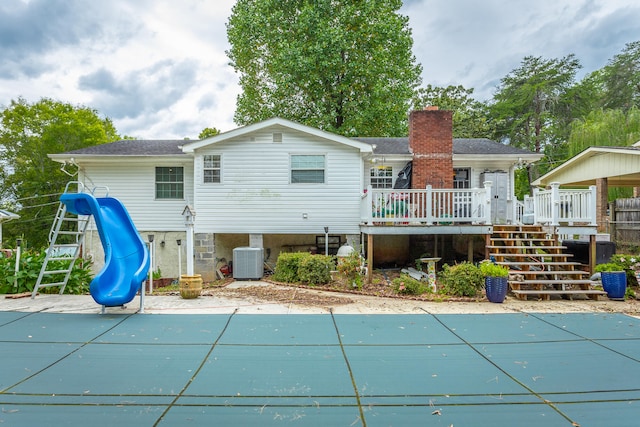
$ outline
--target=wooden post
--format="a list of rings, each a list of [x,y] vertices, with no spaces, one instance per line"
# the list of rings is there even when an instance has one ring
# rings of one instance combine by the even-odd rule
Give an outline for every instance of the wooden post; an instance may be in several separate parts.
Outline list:
[[[595,271],[595,268],[597,260],[597,246],[596,235],[591,234],[589,240],[589,271],[590,275],[593,275]]]
[[[491,235],[489,234],[485,234],[485,259],[489,259],[490,257],[490,251],[489,247],[491,243]]]
[[[373,235],[368,233],[367,238],[367,283],[370,284],[372,283],[373,269]]]

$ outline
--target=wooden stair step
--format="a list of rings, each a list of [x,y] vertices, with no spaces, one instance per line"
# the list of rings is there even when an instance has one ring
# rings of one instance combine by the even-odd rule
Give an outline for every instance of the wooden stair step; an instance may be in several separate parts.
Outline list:
[[[487,245],[486,247],[490,249],[502,249],[515,250],[513,249],[522,250],[552,250],[550,249],[557,250],[566,250],[567,248],[566,246],[558,245],[549,246],[523,245],[504,246],[496,245]]]
[[[513,231],[534,230],[542,230],[542,227],[539,225],[513,225],[501,224],[497,224],[493,226],[494,230],[505,231]]]
[[[564,275],[587,276],[591,277],[590,273],[582,270],[531,270],[527,271],[517,270],[510,270],[509,273],[511,275],[525,275],[523,276],[532,275]]]
[[[525,257],[560,257],[569,258],[573,257],[573,254],[557,253],[546,253],[542,254],[538,253],[508,253],[502,252],[500,253],[491,253],[489,254],[495,257],[516,257],[520,258]]]
[[[540,262],[542,261],[534,262],[508,261],[497,261],[496,263],[499,265],[503,265],[508,267],[511,266],[538,266],[542,265],[547,266],[582,266],[582,264],[575,262],[568,261],[564,262],[565,261],[558,261]],[[526,269],[521,271],[527,271]]]
[[[528,285],[592,285],[597,283],[589,279],[527,279],[523,280],[518,280],[508,281],[509,284]]]
[[[579,294],[602,295],[608,295],[605,291],[593,289],[585,290],[551,290],[547,289],[545,290],[511,290],[512,293],[517,294],[524,294],[528,295],[541,294],[547,294],[551,295],[556,294]]]
[[[540,239],[551,240],[553,239],[548,238],[548,233],[544,231],[513,232],[505,231],[496,231],[494,230],[493,234],[494,238],[505,238],[513,240],[521,239],[525,239],[535,238]]]
[[[512,290],[510,291],[520,299],[527,300],[527,296],[532,295],[538,295],[543,297],[548,300],[551,295],[558,295],[562,296],[565,295],[569,296],[578,295],[583,295],[587,296],[592,299],[597,299],[598,296],[605,296],[606,292],[598,290],[588,290]]]

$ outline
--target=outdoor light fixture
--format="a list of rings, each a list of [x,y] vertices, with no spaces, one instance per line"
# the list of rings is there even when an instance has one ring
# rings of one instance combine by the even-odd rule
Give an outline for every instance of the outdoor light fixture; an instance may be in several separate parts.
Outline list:
[[[176,242],[178,246],[181,246],[182,241],[181,239],[177,239]]]
[[[148,240],[151,244],[154,240],[154,236],[153,234],[149,234],[148,236]]]

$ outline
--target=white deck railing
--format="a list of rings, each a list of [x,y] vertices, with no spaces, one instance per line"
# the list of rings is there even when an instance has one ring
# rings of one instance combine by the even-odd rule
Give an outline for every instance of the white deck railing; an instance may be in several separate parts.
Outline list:
[[[544,190],[534,189],[533,197],[525,197],[524,206],[524,216],[531,215],[534,224],[544,224],[554,226],[562,224],[573,225],[577,223],[592,226],[596,226],[596,186],[591,186],[586,190],[574,189],[560,189],[558,183],[552,183],[549,189]]]
[[[411,189],[375,189],[369,188],[363,198],[363,221],[370,225],[406,225],[413,224],[432,225],[436,224],[447,225],[454,223],[478,223],[491,224],[490,199],[490,190],[491,182],[486,182],[484,188],[466,189],[434,189],[430,186],[423,190]]]
[[[446,225],[465,223],[490,225],[492,216],[491,209],[491,182],[486,182],[484,188],[466,189],[434,189],[430,186],[423,190],[409,189],[402,190],[394,189],[375,189],[369,188],[363,197],[362,208],[363,223],[370,225]],[[539,224],[557,226],[563,224],[596,226],[596,187],[592,186],[587,189],[560,189],[558,183],[552,183],[550,189],[544,190],[535,189],[532,196],[526,196],[523,202],[517,201],[514,205],[514,224]]]

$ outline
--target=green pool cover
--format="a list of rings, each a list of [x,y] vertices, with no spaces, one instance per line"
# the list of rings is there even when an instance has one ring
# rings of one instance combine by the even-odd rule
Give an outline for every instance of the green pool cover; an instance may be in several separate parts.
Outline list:
[[[618,314],[565,314],[417,315],[160,315],[72,314],[0,312],[0,423],[9,426],[63,425],[68,426],[208,426],[212,425],[397,426],[637,426],[640,415],[640,319]]]

